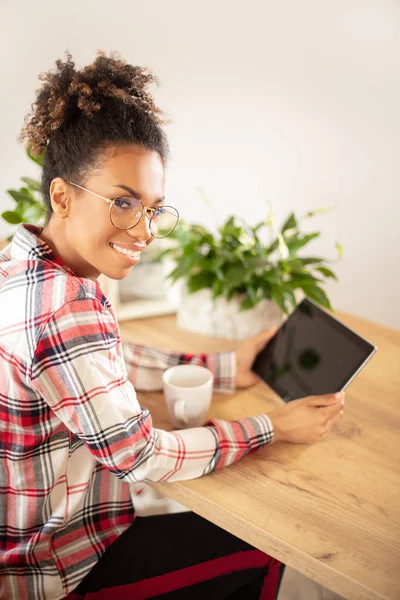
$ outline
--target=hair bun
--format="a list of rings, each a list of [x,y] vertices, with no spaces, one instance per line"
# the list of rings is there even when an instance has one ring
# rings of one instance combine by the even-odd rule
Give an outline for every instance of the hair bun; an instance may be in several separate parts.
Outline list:
[[[99,50],[96,59],[81,70],[76,69],[70,53],[66,51],[66,61],[56,60],[56,70],[39,75],[39,79],[44,82],[39,90],[31,112],[25,119],[25,125],[21,133],[21,140],[26,139],[30,152],[34,155],[40,154],[47,145],[53,133],[69,121],[82,115],[89,118],[107,104],[107,100],[120,101],[127,105],[135,104],[138,108],[151,115],[158,124],[163,124],[162,111],[155,105],[152,95],[146,90],[150,85],[158,82],[148,69],[126,63],[118,53],[112,53],[108,56]]]

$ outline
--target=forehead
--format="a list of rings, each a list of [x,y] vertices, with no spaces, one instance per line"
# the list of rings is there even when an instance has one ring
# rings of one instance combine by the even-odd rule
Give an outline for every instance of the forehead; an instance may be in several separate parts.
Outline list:
[[[146,150],[136,146],[128,146],[114,149],[113,149],[106,154],[102,162],[100,167],[95,173],[96,180],[100,183],[110,187],[120,184],[130,187],[139,193],[144,197],[161,196],[164,194],[164,164],[158,152]]]

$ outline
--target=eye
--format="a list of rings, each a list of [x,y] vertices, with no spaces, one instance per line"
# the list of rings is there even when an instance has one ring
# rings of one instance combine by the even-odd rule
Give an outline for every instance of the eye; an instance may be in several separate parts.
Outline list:
[[[166,214],[167,212],[166,208],[162,207],[161,207],[157,209],[156,213],[160,216]]]
[[[157,221],[159,219],[164,215],[168,212],[167,211],[164,207],[160,207],[155,210],[153,216],[153,220]]]
[[[138,203],[136,199],[127,197],[121,197],[114,200],[114,207],[119,210],[122,211],[131,211],[134,207],[135,204],[137,209]]]

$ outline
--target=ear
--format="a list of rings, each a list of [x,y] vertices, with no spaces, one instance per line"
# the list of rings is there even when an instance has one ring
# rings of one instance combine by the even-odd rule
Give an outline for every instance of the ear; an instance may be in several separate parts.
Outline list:
[[[71,192],[66,182],[62,178],[58,177],[53,179],[50,185],[50,196],[52,208],[55,214],[59,217],[63,219],[67,218],[69,215],[71,207]]]

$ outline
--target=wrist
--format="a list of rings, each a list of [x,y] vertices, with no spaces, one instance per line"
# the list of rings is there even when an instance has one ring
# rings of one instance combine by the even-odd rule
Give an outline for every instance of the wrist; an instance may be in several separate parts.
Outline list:
[[[268,414],[269,419],[270,418],[272,425],[274,433],[274,436],[273,441],[277,442],[278,441],[284,441],[284,433],[282,429],[280,419],[278,415],[273,412]]]

